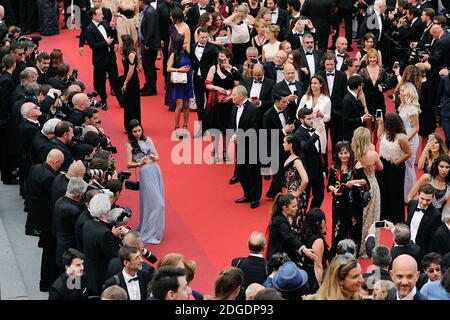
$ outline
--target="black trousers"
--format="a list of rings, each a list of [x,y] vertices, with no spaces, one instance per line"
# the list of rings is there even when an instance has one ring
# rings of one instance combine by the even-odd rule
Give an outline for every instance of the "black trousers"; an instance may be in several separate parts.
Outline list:
[[[168,77],[167,68],[167,63],[169,56],[168,50],[169,44],[169,39],[165,40],[163,40],[164,42],[164,47],[162,48],[163,60],[163,74],[165,79],[165,83],[167,83],[167,75]]]
[[[38,23],[38,17],[37,0],[18,0],[19,4],[19,25],[24,32],[24,30],[33,32],[36,31]]]
[[[333,37],[332,43],[333,47],[336,41],[339,36],[340,24],[342,20],[343,19],[344,19],[345,27],[345,37],[347,40],[349,46],[351,46],[352,42],[352,11],[344,8],[338,8],[336,25],[335,26],[336,33]]]
[[[106,74],[108,74],[108,78],[110,83],[111,89],[113,89],[117,95],[120,91],[118,83],[118,71],[116,61],[111,58],[108,64],[102,65],[94,65],[94,86],[98,93],[100,97],[102,102],[107,102],[106,83]]]
[[[385,219],[394,223],[405,223],[405,211],[403,194],[404,190],[405,168],[405,163],[397,166],[391,162],[381,158],[384,168],[377,176],[380,188],[381,204],[381,211],[380,219],[383,220]]]
[[[5,14],[5,20],[8,25],[17,25],[17,19],[16,14],[17,10],[14,9],[16,8],[12,5],[11,0],[0,0],[0,6],[1,4],[4,8]]]
[[[327,52],[328,48],[329,31],[329,27],[327,30],[319,32],[319,30],[317,30],[318,45],[318,49],[323,52]]]
[[[259,201],[261,197],[262,189],[262,178],[260,172],[260,166],[257,164],[237,164],[236,166],[238,178],[239,178],[241,186],[244,192],[244,197],[251,201]]]
[[[156,85],[157,81],[157,74],[156,67],[155,63],[158,49],[149,48],[149,50],[146,50],[143,43],[141,41],[142,63],[145,77],[145,81],[144,86],[145,90],[156,91],[157,89]]]
[[[338,142],[343,140],[343,120],[341,116],[336,114],[333,114],[331,119],[330,122],[330,137],[331,139],[333,152],[336,144]]]
[[[194,88],[194,92],[196,103],[197,109],[198,121],[203,121],[204,117],[205,109],[205,94],[207,90],[206,90],[204,82],[205,79],[203,77],[196,75],[194,75],[194,83],[193,81]],[[204,132],[205,131],[202,126],[202,132]]]
[[[324,199],[324,180],[323,175],[321,176],[319,175],[318,177],[310,178],[306,190],[305,189],[306,195],[306,201],[308,204],[309,200],[310,194],[311,192],[313,198],[310,204],[309,209],[314,208],[320,208],[321,205]]]
[[[8,144],[9,136],[6,122],[2,122],[0,125],[0,151],[1,149],[0,158],[0,164],[1,180],[4,182],[10,182],[13,177],[12,172],[14,169],[14,165],[12,159],[7,152],[9,143]]]
[[[43,249],[42,254],[41,265],[40,286],[51,286],[56,279],[59,275],[58,268],[56,264],[56,240],[53,236],[50,231],[42,231],[39,242],[38,246]]]

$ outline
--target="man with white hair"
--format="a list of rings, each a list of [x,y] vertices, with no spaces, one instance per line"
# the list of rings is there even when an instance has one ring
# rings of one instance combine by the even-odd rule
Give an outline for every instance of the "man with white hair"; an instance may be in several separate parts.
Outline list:
[[[287,55],[285,51],[281,50],[280,50],[275,54],[273,62],[271,61],[267,62],[264,66],[266,72],[266,76],[271,79],[275,81],[276,83],[282,81],[284,78],[283,67],[287,59]]]
[[[385,12],[387,8],[386,0],[375,0],[372,14],[366,16],[360,28],[360,33],[361,37],[368,33],[372,33],[375,37],[377,41],[377,46],[382,52],[383,60],[387,59],[386,51],[387,43],[385,34],[386,32],[386,21]],[[383,65],[386,65],[385,61],[383,61]]]
[[[245,300],[254,300],[254,298],[258,292],[265,289],[266,288],[262,285],[258,283],[253,283],[249,285],[245,291]]]
[[[62,255],[67,249],[76,247],[75,228],[75,223],[78,217],[84,209],[84,204],[82,201],[83,196],[87,189],[87,183],[81,178],[71,178],[67,186],[67,190],[65,195],[57,200],[54,207],[53,216],[53,231],[56,237],[56,262],[59,268],[63,271]]]
[[[55,127],[61,120],[56,118],[54,118],[49,120],[42,126],[42,130],[40,132],[36,133],[32,141],[30,152],[30,155],[32,164],[37,164],[45,162],[48,144],[52,138],[53,140]]]
[[[83,227],[83,252],[85,255],[85,269],[88,276],[88,289],[91,294],[98,295],[101,293],[102,286],[106,279],[108,265],[110,260],[116,257],[119,249],[117,238],[113,232],[119,233],[122,227],[112,228],[108,221],[110,217],[111,204],[109,195],[103,194],[96,194],[91,200],[89,207],[93,220],[85,223]]]
[[[437,229],[434,235],[431,247],[429,252],[435,252],[443,256],[444,255],[450,252],[450,205],[445,205],[442,214],[442,220],[443,224]]]

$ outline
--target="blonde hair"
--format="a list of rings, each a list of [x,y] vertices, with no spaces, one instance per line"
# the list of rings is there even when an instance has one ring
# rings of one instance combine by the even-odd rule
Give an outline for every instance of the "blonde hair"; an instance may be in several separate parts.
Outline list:
[[[403,89],[405,93],[405,97],[404,101],[401,101],[400,108],[408,104],[415,106],[420,112],[419,96],[416,87],[410,82],[405,82],[400,88],[401,91]]]
[[[275,38],[277,38],[280,31],[280,27],[277,25],[271,25],[267,27],[266,28],[265,30],[266,34],[271,33],[273,34]]]
[[[367,51],[367,63],[368,65],[368,61],[369,57],[373,57],[372,56],[377,58],[377,62],[378,66],[380,64],[378,52],[376,49],[372,48]]]
[[[157,269],[163,266],[177,266],[181,260],[186,268],[186,260],[184,256],[178,253],[168,253],[158,261],[156,265]]]
[[[330,264],[329,268],[328,268],[321,286],[320,287],[315,296],[315,300],[348,300],[342,287],[339,281],[343,281],[346,278],[350,271],[358,266],[358,260],[353,256],[349,253],[348,253],[334,257]],[[359,300],[359,293],[352,293],[350,300]]]
[[[266,23],[264,19],[262,18],[256,18],[255,22],[254,23],[254,28],[265,27],[266,27]]]
[[[420,62],[416,64],[415,65],[415,66],[419,71],[422,77],[426,77],[426,75],[431,69],[431,65],[427,62]]]
[[[355,128],[351,144],[351,147],[354,153],[355,159],[357,161],[362,161],[362,159],[366,154],[369,150],[371,142],[371,135],[369,129],[365,127],[360,127],[356,129]]]
[[[373,300],[387,300],[388,294],[391,289],[394,288],[394,283],[390,281],[384,280],[378,280],[374,285],[373,293],[372,296]]]
[[[250,10],[249,11],[249,7],[247,3],[243,3],[239,5],[237,9],[237,12],[248,14]]]

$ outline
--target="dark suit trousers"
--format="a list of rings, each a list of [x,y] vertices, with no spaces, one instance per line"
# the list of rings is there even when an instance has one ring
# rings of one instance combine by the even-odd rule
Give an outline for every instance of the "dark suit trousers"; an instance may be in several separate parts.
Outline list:
[[[251,201],[259,201],[261,197],[262,189],[262,178],[260,174],[260,166],[257,164],[237,164],[236,166],[238,177],[240,181],[241,186],[244,192],[244,197]]]
[[[4,125],[0,124],[0,150],[2,150],[0,157],[0,164],[1,178],[3,182],[7,182],[11,181],[13,177],[12,172],[14,168],[12,157],[10,157],[6,151],[8,148],[8,142],[9,138],[6,122]]]
[[[336,114],[333,114],[330,121],[330,136],[332,144],[332,148],[333,150],[337,142],[342,141],[343,139],[343,121],[342,117]]]
[[[272,168],[272,173],[273,175],[271,184],[268,191],[267,190],[266,196],[269,198],[274,198],[278,193],[282,192],[282,187],[284,179],[285,172],[283,166],[286,159],[286,157],[280,157],[279,162],[279,167],[275,174],[273,169]],[[280,150],[280,155],[284,154],[284,150]]]
[[[168,76],[167,71],[167,63],[169,56],[168,49],[169,43],[169,39],[165,40],[164,41],[164,47],[162,48],[163,58],[163,74],[165,79],[164,83],[169,83],[167,77]]]
[[[19,26],[21,27],[22,31],[26,30],[35,31],[37,27],[38,18],[37,17],[37,4],[36,0],[18,0],[20,8],[19,13]]]
[[[194,92],[196,103],[197,109],[198,121],[203,121],[204,117],[205,107],[205,96],[206,90],[203,77],[196,75],[194,75]],[[202,132],[204,132],[204,130],[202,127]]]
[[[308,204],[310,195],[311,191],[312,193],[313,198],[310,204],[309,209],[317,207],[319,209],[324,199],[324,180],[323,175],[322,175],[317,176],[319,177],[309,178],[309,182],[305,191],[306,193],[306,201]]]
[[[157,55],[157,49],[149,48],[149,50],[145,50],[143,42],[141,42],[142,61],[145,78],[145,82],[144,87],[146,90],[153,91],[157,91],[156,87],[157,77],[156,67],[155,63]]]
[[[105,65],[94,65],[94,86],[97,91],[98,92],[102,102],[107,102],[106,83],[106,73],[108,76],[111,88],[116,92],[116,94],[120,92],[120,90],[117,79],[118,73],[117,65],[115,61],[111,61]]]
[[[323,52],[326,52],[328,48],[329,33],[328,30],[317,30],[318,45],[318,49]]]
[[[346,38],[349,45],[350,47],[352,43],[352,11],[344,8],[339,8],[337,14],[337,23],[335,27],[336,33],[333,37],[332,45],[334,46],[334,45],[336,41],[339,36],[340,23],[342,19],[344,19],[345,27],[345,38]]]
[[[42,248],[41,271],[40,279],[41,285],[49,286],[56,280],[59,275],[58,268],[56,264],[56,240],[53,236],[50,231],[42,231],[38,245],[38,246]]]

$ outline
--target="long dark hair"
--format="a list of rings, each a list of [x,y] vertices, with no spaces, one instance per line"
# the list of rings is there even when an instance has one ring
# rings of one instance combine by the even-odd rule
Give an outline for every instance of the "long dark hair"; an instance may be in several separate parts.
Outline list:
[[[172,9],[170,13],[171,13],[171,15],[172,19],[175,24],[183,21],[184,19],[184,14],[181,8],[176,7]]]
[[[400,116],[396,113],[387,113],[385,116],[384,124],[384,128],[386,136],[387,141],[394,141],[397,134],[402,134],[400,133],[406,134],[406,130],[405,129],[404,124]]]
[[[307,212],[303,229],[301,233],[301,237],[303,242],[314,241],[319,238],[323,239],[325,247],[328,247],[324,238],[325,234],[322,229],[321,224],[324,219],[325,221],[325,215],[323,211],[319,208],[312,208]]]
[[[297,137],[293,134],[288,134],[285,138],[287,143],[292,144],[292,150],[295,155],[300,158],[304,157],[303,156],[303,152],[302,154],[300,142]]]
[[[288,192],[285,193],[278,193],[275,197],[273,201],[273,203],[270,214],[270,222],[271,224],[274,215],[278,213],[281,213],[284,206],[288,206],[291,202],[293,200],[297,198],[292,194]]]
[[[339,152],[343,149],[345,149],[349,152],[350,156],[348,162],[348,168],[353,168],[355,160],[353,151],[352,151],[350,142],[346,141],[341,141],[337,142],[334,148],[333,157],[332,155],[333,166],[336,170],[340,169],[342,165],[341,161],[338,156]]]
[[[140,138],[140,140],[145,140],[146,138],[144,134],[144,130],[142,126],[138,120],[136,119],[131,119],[128,126],[128,140],[130,144],[132,147],[132,152],[135,153],[136,153],[141,150],[137,139],[134,137],[132,132],[134,128],[140,126],[142,130],[142,134]]]
[[[122,49],[123,55],[126,59],[130,53],[133,52],[135,53],[136,52],[133,40],[129,34],[125,34],[121,36],[122,44]]]
[[[450,165],[450,156],[446,155],[447,154],[443,154],[436,158],[431,167],[430,172],[431,177],[435,178],[436,177],[439,175],[439,163],[441,162],[445,162]],[[450,183],[450,171],[445,178],[445,180],[447,184]]]
[[[173,65],[179,67],[181,57],[181,53],[185,50],[183,48],[185,39],[184,35],[181,35],[181,34],[177,36],[175,40],[173,53],[174,55],[174,60]]]

